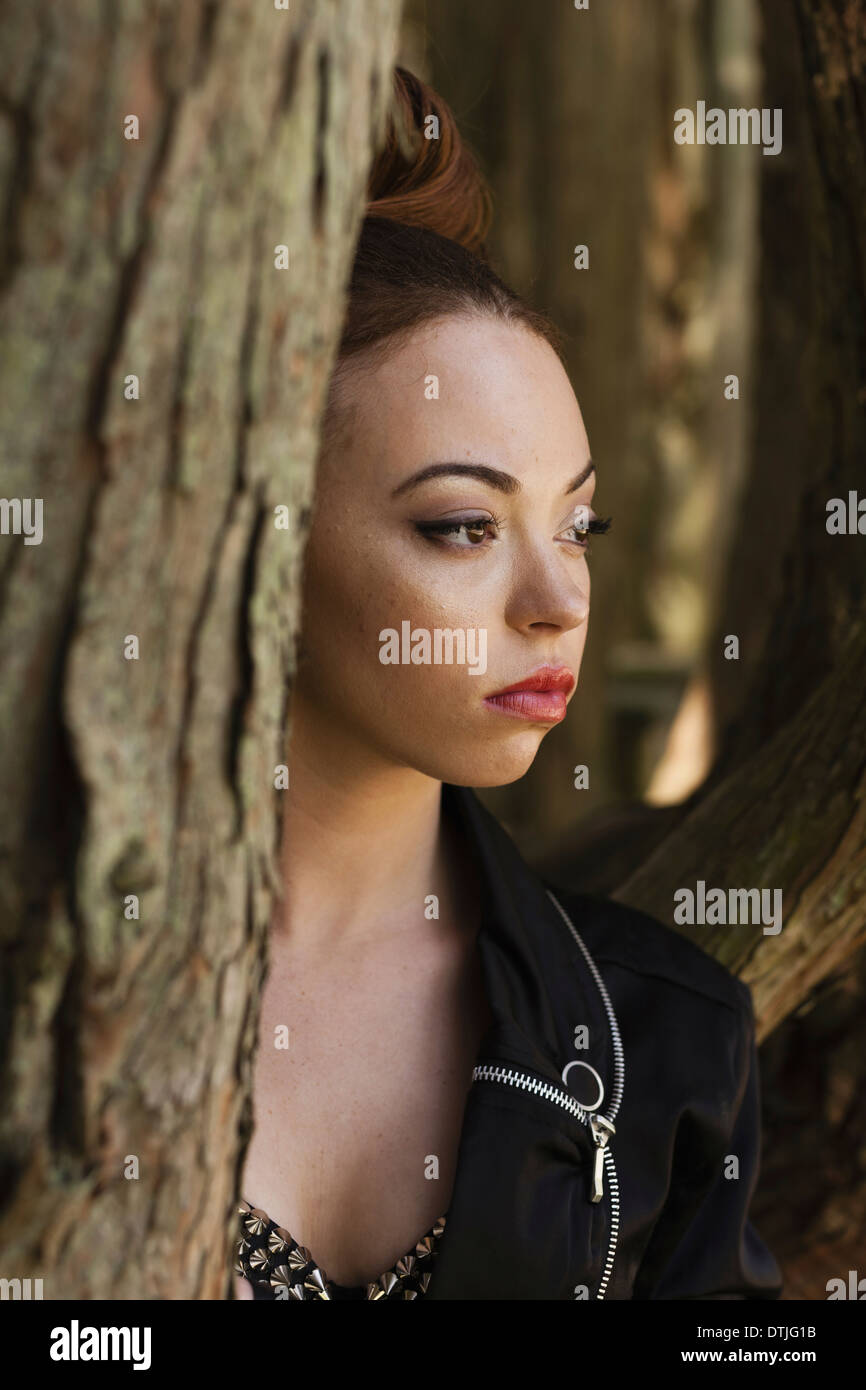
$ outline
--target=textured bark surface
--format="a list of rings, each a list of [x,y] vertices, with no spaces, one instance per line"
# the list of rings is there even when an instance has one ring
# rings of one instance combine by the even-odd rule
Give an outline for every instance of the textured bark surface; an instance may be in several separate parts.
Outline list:
[[[752,986],[759,1042],[805,999],[823,977],[838,970],[866,940],[866,656],[866,628],[862,628],[840,659],[838,668],[813,695],[795,719],[785,725],[768,745],[713,789],[614,896],[642,908],[673,927],[674,891],[704,881],[707,888],[756,887],[782,890],[782,926],[777,935],[765,935],[761,924],[683,925],[678,928]]]
[[[288,11],[250,0],[151,0],[115,7],[86,0],[4,7],[0,37],[0,183],[8,212],[0,266],[0,430],[4,497],[44,499],[43,544],[0,536],[0,928],[3,946],[0,1175],[3,1276],[43,1276],[47,1299],[226,1297],[236,1179],[249,1131],[249,1056],[256,1032],[256,994],[265,964],[279,808],[273,770],[282,762],[298,603],[297,580],[321,412],[371,153],[383,126],[399,0],[293,0]],[[124,139],[126,116],[139,117],[140,139]],[[127,636],[139,638],[139,660],[123,658]],[[140,378],[140,399],[124,398],[129,374]],[[274,508],[288,506],[290,529],[276,529]],[[140,898],[139,920],[124,917],[129,894]],[[274,266],[277,246],[288,246],[289,269]]]
[[[752,1211],[759,1228],[784,1267],[786,1299],[826,1299],[828,1278],[847,1277],[848,1269],[861,1269],[866,1232],[866,1062],[866,950],[841,971],[827,977],[806,1003],[769,1037],[760,1050],[765,1139],[761,1174]]]
[[[827,535],[826,502],[853,489],[866,496],[866,7],[863,0],[762,0],[764,89],[762,104],[784,110],[784,147],[780,156],[762,159],[759,309],[751,460],[711,651],[711,690],[720,727],[720,775],[761,747],[844,660],[852,624],[866,609],[866,542],[862,535]],[[724,660],[722,637],[736,631],[741,639],[740,663]]]

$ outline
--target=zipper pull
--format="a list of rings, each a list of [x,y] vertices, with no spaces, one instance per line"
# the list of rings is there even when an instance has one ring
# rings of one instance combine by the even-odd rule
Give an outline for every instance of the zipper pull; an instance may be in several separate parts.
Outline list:
[[[604,1152],[610,1138],[615,1132],[615,1125],[604,1116],[591,1114],[589,1118],[591,1131],[596,1145],[592,1181],[591,1203],[601,1202],[603,1195]]]

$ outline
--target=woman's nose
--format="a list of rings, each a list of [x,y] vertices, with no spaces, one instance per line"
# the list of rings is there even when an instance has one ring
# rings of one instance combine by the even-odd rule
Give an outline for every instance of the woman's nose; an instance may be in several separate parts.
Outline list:
[[[516,563],[505,614],[507,623],[517,630],[526,631],[539,626],[548,626],[563,631],[570,631],[586,622],[589,614],[590,583],[587,565],[577,557],[566,557],[555,553],[549,556],[524,557]]]

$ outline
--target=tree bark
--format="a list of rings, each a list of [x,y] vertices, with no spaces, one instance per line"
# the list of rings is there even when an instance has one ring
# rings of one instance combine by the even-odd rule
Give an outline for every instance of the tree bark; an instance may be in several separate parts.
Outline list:
[[[0,417],[6,498],[43,498],[43,542],[0,536],[0,709],[5,749],[0,768],[0,928],[4,953],[0,1079],[2,1103],[0,1244],[8,1277],[42,1276],[47,1298],[225,1298],[231,1289],[231,1241],[238,1176],[249,1135],[251,1068],[275,874],[280,797],[274,775],[284,756],[301,558],[321,410],[341,321],[343,292],[390,85],[399,0],[293,0],[288,11],[250,0],[157,0],[110,10],[93,0],[39,3],[5,8],[0,36],[0,175],[8,213],[0,263],[2,334]],[[129,115],[139,118],[138,139],[123,138]]]
[[[761,159],[761,261],[751,465],[737,510],[741,521],[728,561],[724,595],[710,647],[710,682],[721,736],[717,773],[722,774],[757,750],[798,711],[827,675],[843,665],[853,622],[866,608],[866,560],[862,535],[828,535],[826,502],[856,489],[863,498],[866,448],[866,5],[863,0],[762,0],[764,105],[784,111],[783,153]],[[741,662],[724,660],[723,636],[731,631],[740,634]]]
[[[866,623],[857,629],[837,668],[814,693],[797,717],[784,726],[765,748],[700,799],[696,807],[614,896],[674,925],[675,890],[704,881],[707,887],[758,887],[782,890],[782,926],[777,934],[765,934],[762,925],[682,925],[678,928],[752,986],[759,1043],[808,996],[819,982],[850,959],[866,939],[866,655]]]

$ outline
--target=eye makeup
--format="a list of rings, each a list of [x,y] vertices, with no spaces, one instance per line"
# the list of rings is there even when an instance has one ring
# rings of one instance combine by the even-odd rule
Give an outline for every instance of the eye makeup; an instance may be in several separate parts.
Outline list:
[[[588,518],[585,526],[581,526],[573,523],[565,529],[574,532],[577,537],[589,535],[599,535],[606,534],[610,529],[612,522],[612,517],[604,519],[599,518],[593,515]]]
[[[413,525],[419,534],[433,543],[456,549],[481,548],[486,541],[497,539],[504,525],[502,520],[492,515],[474,515],[432,521],[415,521]],[[606,534],[612,524],[612,518],[602,519],[591,515],[584,526],[570,525],[557,535],[572,533],[572,541],[580,550],[587,550],[588,536]],[[456,539],[461,535],[465,536],[465,540]],[[496,534],[490,535],[491,530]]]
[[[491,515],[470,515],[470,516],[425,522],[414,522],[415,528],[423,536],[436,543],[440,538],[444,540],[446,545],[451,544],[444,538],[465,533],[466,543],[456,542],[456,548],[472,548],[482,545],[485,539],[494,539],[486,535],[488,528],[492,528],[498,533],[504,524],[501,519]]]

